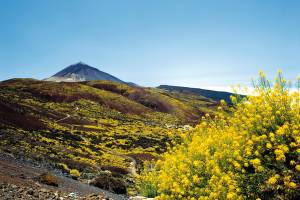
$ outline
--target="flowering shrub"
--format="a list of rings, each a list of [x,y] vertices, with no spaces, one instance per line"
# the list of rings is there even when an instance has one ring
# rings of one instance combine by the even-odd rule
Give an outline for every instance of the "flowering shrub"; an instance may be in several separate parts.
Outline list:
[[[70,175],[75,178],[81,177],[80,176],[81,174],[80,173],[77,169],[71,169],[70,171]]]
[[[262,72],[256,85],[255,95],[240,99],[236,95],[232,97],[233,106],[230,108],[221,100],[220,113],[213,117],[207,115],[200,124],[188,133],[182,134],[182,143],[163,155],[154,168],[141,177],[141,185],[151,183],[158,194],[158,199],[188,199],[192,200],[203,199],[300,199],[300,103],[299,92],[289,91],[280,71],[273,87]],[[231,113],[221,111],[230,109]]]

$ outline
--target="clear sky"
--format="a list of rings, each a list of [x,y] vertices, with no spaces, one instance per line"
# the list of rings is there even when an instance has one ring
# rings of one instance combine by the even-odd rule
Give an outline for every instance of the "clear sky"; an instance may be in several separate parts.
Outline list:
[[[68,65],[81,61],[116,76],[125,81],[130,81],[146,86],[157,86],[161,84],[168,84],[207,88],[222,88],[236,83],[248,84],[251,78],[256,75],[260,69],[273,76],[279,68],[283,70],[288,79],[296,78],[300,73],[300,1],[296,0],[190,0],[0,0],[0,80],[18,77],[30,77],[41,79],[52,75]]]

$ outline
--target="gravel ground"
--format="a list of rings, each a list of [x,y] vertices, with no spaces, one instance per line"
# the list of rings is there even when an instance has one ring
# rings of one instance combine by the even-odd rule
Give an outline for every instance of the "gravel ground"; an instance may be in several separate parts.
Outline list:
[[[17,160],[12,157],[6,155],[0,154],[0,200],[11,200],[24,199],[28,200],[43,199],[47,200],[50,199],[58,200],[69,199],[92,199],[90,200],[98,199],[125,200],[130,198],[124,196],[115,194],[87,184],[56,174],[55,176],[58,182],[58,187],[50,186],[43,184],[38,181],[38,177],[42,174],[50,171],[45,169],[40,169],[22,161]]]
[[[6,183],[0,183],[0,199],[3,200],[42,200],[40,199],[47,200],[72,200],[76,199],[81,200],[109,200],[113,198],[106,197],[104,194],[100,194],[88,195],[83,197],[79,196],[75,193],[66,194],[56,191],[48,190],[44,188],[28,187],[24,187]]]

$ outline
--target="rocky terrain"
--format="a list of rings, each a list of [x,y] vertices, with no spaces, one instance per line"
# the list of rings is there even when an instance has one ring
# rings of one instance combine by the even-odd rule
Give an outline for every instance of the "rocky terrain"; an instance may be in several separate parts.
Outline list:
[[[41,200],[39,199],[48,200],[66,200],[73,199],[100,200],[104,200],[113,199],[101,194],[96,194],[84,196],[83,197],[79,196],[75,193],[66,194],[55,191],[37,187],[30,187],[18,186],[13,184],[5,183],[0,183],[0,198],[4,200],[13,200],[11,199],[19,200]]]
[[[9,155],[2,154],[0,157],[0,200],[16,200],[20,199],[29,200],[38,200],[42,199],[49,200],[67,200],[71,199],[94,200],[110,200],[124,200],[129,198],[125,196],[117,195],[112,193],[72,179],[63,176],[54,171],[50,171],[44,168],[42,169],[32,165],[32,164],[17,160]]]

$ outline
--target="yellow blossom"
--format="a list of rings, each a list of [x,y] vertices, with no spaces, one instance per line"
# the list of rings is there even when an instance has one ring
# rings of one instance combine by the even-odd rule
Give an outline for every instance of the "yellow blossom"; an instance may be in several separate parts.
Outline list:
[[[268,184],[273,185],[277,182],[277,178],[274,176],[272,177],[270,177],[267,182]]]
[[[250,95],[241,100],[238,96],[231,96],[233,106],[229,105],[222,101],[216,118],[207,116],[202,118],[200,124],[188,132],[189,137],[183,137],[181,143],[163,155],[160,162],[156,164],[155,171],[151,172],[155,178],[150,182],[158,188],[159,199],[169,200],[174,199],[194,199],[235,199],[240,200],[249,198],[260,200],[261,197],[269,192],[276,195],[283,199],[287,199],[296,193],[299,189],[300,182],[296,175],[300,170],[299,158],[300,154],[300,96],[298,92],[290,93],[280,72],[273,88],[262,71],[261,76],[257,81],[259,85],[256,90],[254,95]]]
[[[291,188],[296,188],[297,187],[296,183],[292,182],[290,182],[288,186]]]
[[[266,146],[269,150],[270,149],[272,148],[272,144],[271,143],[267,143]]]

